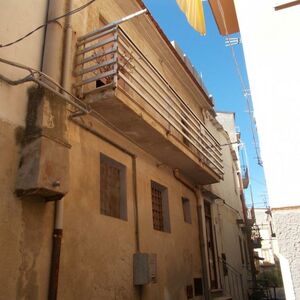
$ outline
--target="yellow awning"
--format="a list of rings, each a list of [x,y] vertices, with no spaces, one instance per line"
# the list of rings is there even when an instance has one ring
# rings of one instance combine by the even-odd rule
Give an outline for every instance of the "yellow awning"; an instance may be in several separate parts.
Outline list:
[[[203,11],[202,0],[176,0],[178,4],[181,9],[185,14],[189,23],[196,31],[200,32],[201,35],[205,35],[206,31],[205,26],[204,12]]]

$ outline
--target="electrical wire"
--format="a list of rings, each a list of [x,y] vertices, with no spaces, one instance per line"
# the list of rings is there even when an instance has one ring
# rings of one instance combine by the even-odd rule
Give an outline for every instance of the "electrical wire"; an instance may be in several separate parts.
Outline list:
[[[221,15],[225,31],[226,38],[227,38],[229,42],[228,45],[230,46],[231,52],[235,66],[238,75],[242,88],[244,96],[246,100],[248,110],[250,119],[250,126],[256,154],[257,158],[258,165],[263,166],[263,164],[260,156],[258,143],[256,137],[256,131],[253,122],[254,118],[253,113],[251,107],[251,101],[249,98],[249,94],[247,91],[246,85],[244,81],[240,67],[232,44],[229,38],[229,35],[227,27],[224,13],[220,0],[217,0],[218,7]]]
[[[46,82],[42,81],[44,79],[62,91],[63,91],[73,99],[74,100],[69,100],[68,101],[66,97],[64,97],[68,102],[76,107],[86,113],[90,113],[91,109],[88,104],[87,104],[62,87],[62,86],[49,76],[46,74],[40,71],[25,65],[12,61],[1,58],[0,57],[0,62],[6,64],[13,66],[17,68],[22,69],[27,71],[31,74],[27,76],[18,80],[11,80],[0,74],[0,78],[10,84],[15,85],[23,83],[30,81],[32,81],[53,91],[53,92],[57,92],[57,91],[50,87]]]
[[[47,26],[48,24],[56,22],[58,20],[63,18],[74,14],[82,10],[97,0],[92,0],[77,8],[62,15],[49,20],[44,24],[41,25],[29,32],[28,33],[12,42],[10,42],[6,44],[0,44],[0,48],[8,47],[13,45],[23,40],[31,35],[37,31]]]

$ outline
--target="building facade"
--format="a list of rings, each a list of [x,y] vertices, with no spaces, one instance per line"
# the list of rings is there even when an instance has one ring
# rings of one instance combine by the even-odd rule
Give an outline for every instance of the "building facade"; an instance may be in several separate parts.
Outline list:
[[[1,250],[0,299],[209,299],[225,296],[229,299],[247,299],[247,238],[238,224],[245,222],[238,157],[236,152],[230,145],[230,135],[217,119],[212,102],[203,85],[178,54],[149,13],[140,15],[120,24],[110,23],[146,8],[141,1],[93,1],[78,12],[59,19],[55,18],[83,5],[82,1],[41,1],[31,0],[22,5],[17,1],[1,2],[1,11],[0,87],[1,207]],[[10,46],[6,44],[45,21],[45,15],[49,23],[45,28]],[[232,286],[232,280],[240,280],[236,286]],[[19,23],[12,23],[12,14]]]

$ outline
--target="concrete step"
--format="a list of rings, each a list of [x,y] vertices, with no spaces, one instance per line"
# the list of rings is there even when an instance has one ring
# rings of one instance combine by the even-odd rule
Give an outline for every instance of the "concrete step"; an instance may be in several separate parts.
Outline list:
[[[211,290],[211,292],[212,300],[232,300],[232,297],[228,296],[225,296],[224,293],[223,289],[215,289]]]
[[[214,299],[214,297],[219,297],[225,295],[223,293],[223,289],[212,289],[211,291],[211,295]]]

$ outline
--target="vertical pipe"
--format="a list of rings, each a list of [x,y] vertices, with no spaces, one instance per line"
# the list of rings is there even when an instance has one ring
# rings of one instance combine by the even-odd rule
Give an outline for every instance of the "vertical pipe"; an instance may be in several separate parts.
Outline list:
[[[204,217],[204,213],[202,209],[203,205],[203,200],[201,196],[201,191],[188,183],[185,179],[181,177],[178,169],[175,169],[173,172],[175,178],[194,193],[196,199],[197,205],[197,213],[198,227],[198,231],[200,250],[200,256],[202,265],[203,273],[204,296],[204,300],[210,300],[211,298],[209,282],[209,280],[208,276],[209,276],[207,264],[208,263],[207,252],[205,241],[206,235],[205,230]]]
[[[139,226],[139,222],[138,217],[139,219],[138,205],[137,186],[137,172],[136,161],[136,157],[135,155],[131,155],[132,159],[132,172],[133,186],[134,200],[134,204],[135,222],[135,226],[136,244],[136,251],[139,252],[140,252],[140,245]]]
[[[43,72],[50,76],[57,82],[61,82],[61,63],[62,59],[63,37],[63,27],[59,20],[48,24],[46,32],[44,48],[43,52],[43,64],[42,68]],[[64,10],[64,5],[65,1],[57,0],[50,0],[48,8],[48,15],[47,20],[52,19],[58,16],[63,14]]]
[[[49,284],[48,299],[53,300],[57,299],[57,295],[59,274],[60,258],[61,248],[61,244],[63,233],[63,220],[64,202],[63,198],[55,201],[55,216],[53,233],[53,237],[52,254],[50,275]],[[70,72],[71,68],[72,31],[71,22],[71,16],[67,16],[65,19],[65,32],[63,50],[63,65],[61,77],[61,84],[65,90],[70,90],[71,82],[70,84],[71,74]],[[44,67],[47,74],[50,72],[53,74],[60,71],[60,66],[55,65],[51,66],[51,61],[44,61],[43,67]],[[67,11],[72,11],[72,0],[68,0],[67,5]],[[59,60],[59,53],[57,53],[55,57]],[[53,32],[50,32],[50,35],[53,39]],[[53,1],[52,5],[55,6],[55,1]],[[57,39],[55,37],[52,43]],[[52,6],[52,8],[56,13],[56,11]],[[49,48],[44,48],[48,50],[49,52]],[[65,93],[66,97],[69,96]],[[60,79],[57,76],[56,79]],[[46,56],[46,50],[45,53]]]
[[[47,0],[47,8],[45,18],[45,23],[46,25],[44,29],[43,43],[42,50],[40,66],[40,70],[43,71],[44,58],[45,54],[46,37],[48,24],[47,24],[49,12],[50,0]]]

